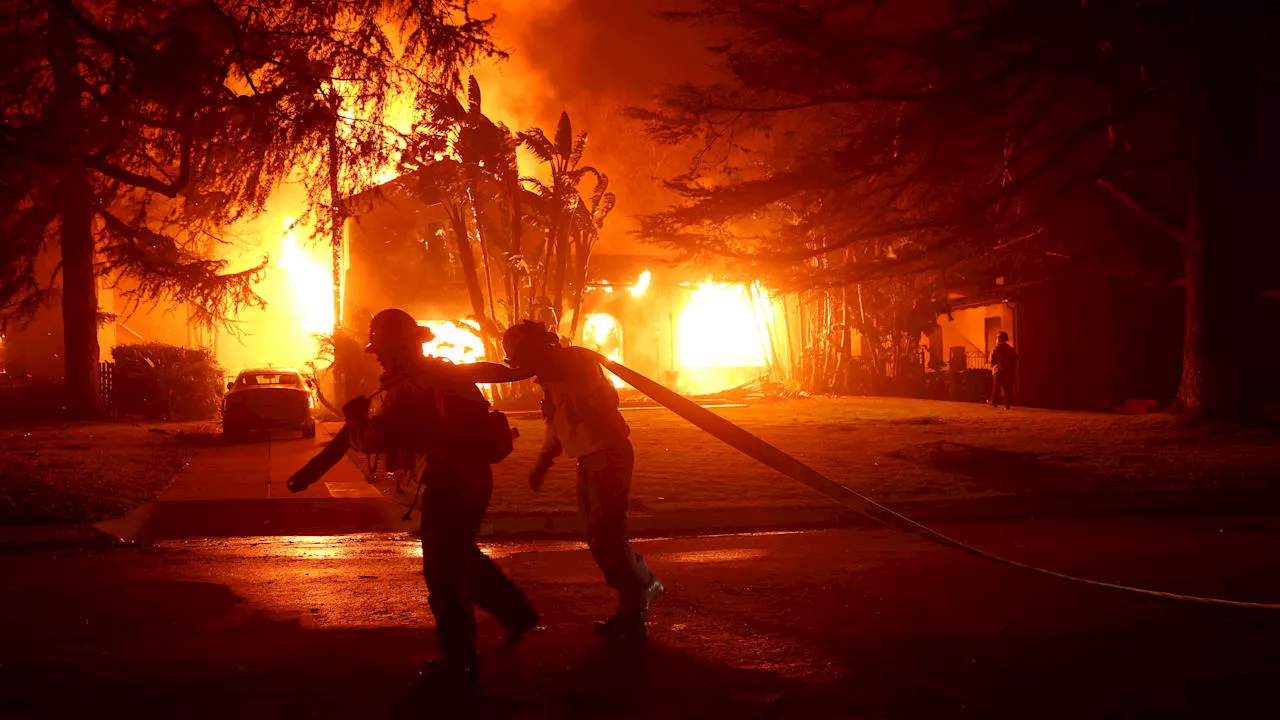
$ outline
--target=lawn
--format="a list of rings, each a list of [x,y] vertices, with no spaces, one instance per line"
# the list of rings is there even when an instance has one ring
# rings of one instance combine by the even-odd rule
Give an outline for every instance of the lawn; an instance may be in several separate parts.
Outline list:
[[[847,486],[885,503],[994,497],[1112,493],[1193,488],[1256,486],[1275,483],[1280,465],[1280,446],[1274,430],[1196,429],[1186,427],[1168,415],[1121,415],[1029,409],[995,410],[985,405],[890,398],[808,398],[719,409],[715,411]],[[826,499],[725,446],[663,408],[625,411],[637,451],[633,507],[638,512],[719,507],[831,507]],[[572,461],[560,459],[540,496],[523,484],[543,435],[537,420],[521,418],[516,423],[523,434],[512,457],[497,468],[493,512],[573,510]]]
[[[133,507],[154,498],[183,467],[196,449],[191,432],[208,429],[196,424],[128,424],[76,423],[0,429],[0,525],[13,525],[92,522],[121,516]]]
[[[1280,444],[1273,430],[1210,430],[1186,428],[1167,415],[1130,416],[1028,409],[994,410],[984,405],[886,398],[811,398],[720,408],[715,411],[847,486],[887,504],[1001,497],[1059,496],[1175,489],[1275,485],[1280,465]],[[201,446],[215,444],[204,452],[220,452],[215,428],[209,424],[73,424],[0,430],[0,525],[96,521],[116,517],[155,497]],[[632,505],[636,515],[672,511],[835,507],[828,499],[742,455],[662,408],[626,409],[637,453]],[[572,513],[576,510],[572,460],[558,460],[541,494],[530,491],[525,480],[542,440],[542,424],[536,417],[521,416],[513,421],[522,433],[512,457],[495,467],[495,490],[490,511],[497,514]]]

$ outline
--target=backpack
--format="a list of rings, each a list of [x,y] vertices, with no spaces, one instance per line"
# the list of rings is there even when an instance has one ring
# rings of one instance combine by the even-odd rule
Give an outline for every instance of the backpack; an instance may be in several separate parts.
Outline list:
[[[490,410],[487,414],[480,433],[481,438],[478,449],[482,459],[489,464],[496,464],[508,457],[513,450],[514,439],[518,436],[518,431],[511,426],[506,415],[502,411]]]

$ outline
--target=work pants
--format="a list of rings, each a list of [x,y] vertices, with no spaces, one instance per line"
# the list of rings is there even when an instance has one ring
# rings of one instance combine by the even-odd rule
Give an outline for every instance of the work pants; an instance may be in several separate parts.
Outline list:
[[[596,564],[603,572],[607,584],[619,592],[619,614],[639,612],[639,597],[653,579],[653,574],[643,559],[628,543],[627,520],[630,487],[634,463],[634,452],[630,442],[624,439],[605,449],[579,458],[577,494],[580,513],[586,529],[586,540]]]
[[[993,407],[997,405],[1000,395],[1003,394],[1003,403],[1007,407],[1011,405],[1014,393],[1014,377],[1012,373],[1002,372],[996,372],[993,376],[993,385],[990,402]]]
[[[536,617],[536,613],[524,594],[476,544],[476,538],[492,493],[493,481],[491,469],[487,464],[469,464],[426,470],[422,503],[421,538],[423,554],[423,572],[429,594],[429,605],[435,618],[440,649],[447,661],[470,665],[476,658],[476,626],[473,605],[480,606],[510,629]]]

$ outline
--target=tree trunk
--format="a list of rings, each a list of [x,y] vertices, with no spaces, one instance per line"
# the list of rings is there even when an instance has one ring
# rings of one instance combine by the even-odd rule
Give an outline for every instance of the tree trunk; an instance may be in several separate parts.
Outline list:
[[[579,340],[579,332],[583,325],[581,321],[581,315],[584,297],[585,285],[587,278],[591,248],[587,244],[585,236],[579,240],[575,257],[575,270],[574,274],[575,282],[571,295],[573,314],[570,337],[572,342],[576,344]]]
[[[1183,369],[1178,397],[1181,413],[1185,419],[1205,421],[1248,421],[1256,418],[1262,404],[1268,375],[1265,354],[1248,346],[1260,327],[1267,327],[1263,294],[1267,269],[1274,257],[1274,251],[1264,239],[1271,231],[1262,220],[1266,205],[1265,177],[1273,177],[1275,172],[1256,156],[1257,90],[1252,70],[1257,64],[1239,50],[1242,43],[1235,23],[1216,18],[1207,23],[1204,64],[1204,91],[1197,104],[1193,187],[1187,226],[1186,271],[1186,322],[1183,350]]]
[[[568,227],[569,219],[565,218],[557,229],[555,240],[555,263],[554,268],[552,301],[557,323],[556,334],[560,334],[559,325],[563,317],[564,283],[568,266],[568,247],[569,243],[568,236]]]
[[[486,314],[484,295],[479,279],[463,210],[458,204],[448,211],[455,241],[456,248],[467,286],[470,302],[486,348],[486,355],[493,351],[497,333],[493,322]]]
[[[93,191],[86,172],[82,167],[67,171],[59,186],[61,263],[62,267],[62,314],[64,329],[64,367],[69,417],[76,419],[90,419],[101,415],[101,400],[99,392],[99,376],[100,350],[98,340],[98,306],[94,272]]]
[[[480,248],[484,270],[486,287],[488,298],[488,306],[490,318],[496,322],[497,319],[489,259],[488,243],[486,242],[484,228],[482,222],[481,210],[476,200],[477,195],[469,186],[466,191],[467,195],[467,200]],[[473,180],[473,184],[479,184]]]
[[[81,104],[82,79],[79,74],[76,41],[77,32],[73,21],[57,3],[49,2],[49,21],[45,47],[54,79],[51,117],[56,124],[56,136],[71,158],[64,168],[56,189],[60,228],[65,387],[67,394],[67,413],[73,419],[89,419],[102,414],[99,387],[98,309],[94,269],[94,238],[93,234],[94,190],[87,170],[79,159],[83,146],[85,121]]]
[[[335,92],[330,100],[334,123],[328,138],[327,158],[328,162],[328,184],[330,207],[329,219],[330,225],[330,238],[332,257],[333,307],[334,319],[332,332],[341,327],[342,313],[342,295],[343,231],[346,218],[345,206],[340,190],[341,155],[338,134],[338,114],[340,99]]]
[[[520,191],[518,167],[512,167],[509,173],[510,180],[506,183],[509,200],[510,213],[509,260],[512,255],[522,255],[522,213],[520,201]],[[504,270],[510,276],[511,288],[509,296],[511,304],[511,326],[521,321],[520,283],[521,273],[519,269],[508,262]]]

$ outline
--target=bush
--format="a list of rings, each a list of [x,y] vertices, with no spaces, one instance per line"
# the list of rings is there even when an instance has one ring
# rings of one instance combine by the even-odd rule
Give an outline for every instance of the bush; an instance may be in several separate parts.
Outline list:
[[[159,342],[116,346],[111,353],[115,362],[112,397],[116,412],[122,416],[138,416],[150,420],[206,420],[217,416],[223,391],[223,371],[208,351],[184,348]]]

